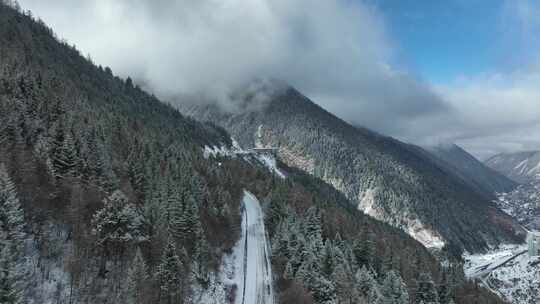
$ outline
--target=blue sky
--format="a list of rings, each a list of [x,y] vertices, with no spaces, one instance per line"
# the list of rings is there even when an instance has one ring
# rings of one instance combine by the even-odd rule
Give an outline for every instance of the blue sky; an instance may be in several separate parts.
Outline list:
[[[375,0],[374,4],[380,12],[386,23],[386,29],[396,45],[397,60],[414,70],[422,78],[436,84],[444,84],[460,76],[486,73],[498,68],[505,68],[513,62],[512,56],[505,47],[508,43],[509,36],[506,31],[509,21],[506,12],[508,8],[503,0],[450,0],[446,1],[412,0]]]

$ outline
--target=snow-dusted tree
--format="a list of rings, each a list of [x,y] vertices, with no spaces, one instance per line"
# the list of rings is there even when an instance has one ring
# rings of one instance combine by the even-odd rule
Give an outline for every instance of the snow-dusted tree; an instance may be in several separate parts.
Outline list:
[[[143,165],[144,163],[141,157],[138,156],[136,152],[132,152],[128,159],[127,164],[128,174],[132,187],[139,193],[145,193],[147,184],[146,182],[146,178],[144,174],[144,169]]]
[[[334,271],[331,277],[332,282],[335,282],[338,297],[341,300],[340,303],[353,303],[355,286],[355,279],[351,272],[349,265],[344,261],[336,266]]]
[[[208,274],[208,265],[210,257],[210,247],[208,243],[200,222],[198,222],[196,229],[195,236],[195,243],[193,251],[193,258],[192,256],[193,264],[193,270],[196,277],[198,281],[204,284],[207,284],[209,279]]]
[[[310,207],[306,213],[306,219],[304,223],[304,231],[307,238],[315,240],[322,240],[322,230],[320,213],[318,209],[314,207]]]
[[[334,271],[336,267],[334,252],[334,248],[331,241],[327,239],[324,246],[321,259],[321,266],[322,272],[327,276],[331,276]]]
[[[22,276],[20,266],[24,248],[23,247],[26,236],[24,229],[24,215],[19,203],[15,187],[8,174],[6,167],[0,163],[0,303],[19,303],[21,290]]]
[[[160,263],[157,268],[156,278],[160,289],[163,302],[168,304],[177,303],[182,295],[182,284],[183,266],[181,260],[177,254],[174,244],[170,241],[167,245],[163,253]]]
[[[128,202],[128,199],[119,189],[104,200],[104,206],[94,214],[92,221],[93,228],[92,232],[97,238],[98,244],[103,247],[105,255],[109,254],[111,249],[118,248],[122,250],[124,245],[133,242],[145,241],[147,237],[143,228],[144,221],[140,210],[133,204]]]
[[[449,304],[449,303],[451,299],[451,293],[452,289],[448,274],[448,270],[443,268],[442,273],[442,277],[439,285],[438,290],[439,303],[442,304]]]
[[[293,280],[295,276],[294,270],[292,265],[291,264],[289,260],[286,264],[284,274],[284,278],[289,280]]]
[[[400,275],[394,270],[390,270],[386,275],[384,281],[382,282],[381,289],[382,304],[409,304],[409,297],[407,289]]]
[[[145,292],[145,288],[149,285],[149,279],[148,268],[145,262],[141,252],[138,247],[135,256],[128,271],[127,281],[128,303],[131,304],[139,304],[144,303]]]
[[[320,275],[314,277],[312,285],[310,289],[312,291],[314,299],[315,299],[316,303],[327,304],[334,304],[338,303],[337,298],[336,289],[334,283]]]
[[[427,304],[439,304],[437,291],[434,283],[432,279],[430,274],[425,272],[421,272],[416,282],[415,298],[417,302],[422,301]]]
[[[183,200],[177,195],[173,195],[170,203],[169,220],[169,228],[172,235],[176,238],[181,241],[189,240],[193,238],[195,234],[195,230],[198,223],[200,224],[200,220],[197,205],[193,197],[188,194],[187,199]]]
[[[357,238],[353,243],[353,253],[355,257],[358,266],[371,265],[373,261],[375,253],[375,246],[373,233],[369,231],[367,227],[364,227],[362,235],[362,238]]]
[[[54,144],[52,159],[52,162],[54,173],[57,178],[64,178],[69,177],[73,175],[78,164],[78,158],[74,142],[70,132],[67,132],[59,128]]]
[[[356,293],[356,297],[360,300],[368,301],[366,303],[376,303],[379,299],[379,287],[371,271],[367,269],[365,265],[359,269],[355,275],[356,283],[356,288],[355,286]]]

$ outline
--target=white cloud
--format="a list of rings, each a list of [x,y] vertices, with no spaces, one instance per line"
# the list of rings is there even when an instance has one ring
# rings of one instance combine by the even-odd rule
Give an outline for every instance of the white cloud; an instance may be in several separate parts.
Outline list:
[[[159,95],[166,97],[204,92],[213,96],[225,96],[235,87],[258,77],[269,77],[283,80],[291,84],[329,110],[349,121],[396,136],[402,128],[398,125],[442,110],[444,106],[427,85],[418,81],[406,73],[391,66],[393,47],[385,32],[384,23],[375,8],[358,1],[340,0],[335,1],[287,0],[185,0],[137,1],[119,0],[79,1],[61,0],[23,0],[21,4],[43,18],[61,36],[76,44],[85,53],[89,53],[97,63],[111,66],[113,71],[144,81]]]
[[[501,44],[517,48],[509,51],[518,60],[509,60],[529,67],[508,72],[504,71],[481,76],[466,76],[450,85],[435,88],[417,79],[410,73],[392,65],[394,47],[385,30],[385,24],[376,9],[360,1],[340,0],[331,1],[291,0],[159,0],[155,1],[133,0],[48,0],[21,0],[21,5],[43,19],[61,36],[76,44],[83,53],[90,53],[95,62],[111,67],[115,73],[132,77],[148,85],[152,91],[165,98],[201,94],[226,100],[232,89],[259,77],[277,78],[291,84],[328,110],[349,121],[401,139],[423,144],[441,141],[456,141],[481,157],[500,151],[540,148],[535,134],[540,134],[540,85],[540,65],[529,65],[540,48],[540,6],[525,0],[506,2],[501,19]]]

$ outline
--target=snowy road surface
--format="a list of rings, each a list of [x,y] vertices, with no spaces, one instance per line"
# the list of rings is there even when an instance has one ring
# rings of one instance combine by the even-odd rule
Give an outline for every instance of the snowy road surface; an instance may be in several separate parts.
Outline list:
[[[255,196],[245,190],[243,199],[242,232],[241,244],[244,250],[240,250],[241,254],[237,258],[243,260],[241,264],[243,269],[237,269],[238,274],[236,277],[241,280],[237,285],[238,287],[235,300],[236,304],[274,304],[274,297],[272,285],[272,275],[270,259],[270,254],[267,243],[262,210],[259,202]]]
[[[465,256],[466,263],[465,266],[465,274],[470,278],[482,278],[488,275],[492,272],[526,253],[525,246],[509,246],[505,248],[484,254],[471,255]]]

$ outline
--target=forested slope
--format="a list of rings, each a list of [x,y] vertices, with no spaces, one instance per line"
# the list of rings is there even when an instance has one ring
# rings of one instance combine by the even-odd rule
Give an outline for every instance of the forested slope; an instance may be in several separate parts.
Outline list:
[[[488,199],[494,199],[497,193],[509,192],[516,188],[518,184],[500,173],[488,167],[460,147],[454,144],[440,144],[440,145],[425,147],[425,149],[435,156],[434,161],[442,167],[463,180],[473,189],[483,195]]]
[[[238,238],[240,219],[239,202],[244,189],[254,192],[264,203],[267,228],[271,237],[277,289],[281,303],[372,303],[374,299],[408,298],[412,301],[448,302],[451,297],[458,303],[498,303],[498,299],[487,291],[463,280],[460,261],[454,252],[445,252],[450,262],[446,267],[441,267],[425,248],[402,232],[358,212],[344,196],[320,180],[290,168],[287,179],[276,178],[268,170],[237,158],[204,158],[203,145],[230,146],[230,136],[222,129],[187,118],[134,85],[130,79],[124,80],[112,75],[111,69],[98,67],[72,47],[56,39],[51,30],[5,0],[0,6],[0,227],[0,303],[191,303],[195,290],[210,292],[222,260]],[[226,286],[227,300],[235,299],[234,286]]]
[[[261,89],[266,97],[262,102],[258,92],[249,91],[244,94],[238,94],[238,109],[253,109],[226,112],[215,106],[184,106],[183,111],[202,121],[210,121],[224,127],[244,146],[273,147],[278,148],[280,156],[288,165],[302,169],[328,182],[344,193],[360,209],[378,219],[405,230],[428,246],[440,247],[446,242],[471,251],[481,250],[501,242],[512,242],[519,239],[522,230],[512,219],[496,208],[493,204],[466,185],[463,181],[440,167],[416,147],[376,133],[367,129],[353,127],[329,113],[292,88],[279,86],[273,91],[271,85],[263,84]]]

